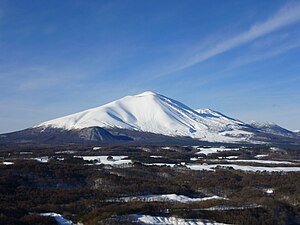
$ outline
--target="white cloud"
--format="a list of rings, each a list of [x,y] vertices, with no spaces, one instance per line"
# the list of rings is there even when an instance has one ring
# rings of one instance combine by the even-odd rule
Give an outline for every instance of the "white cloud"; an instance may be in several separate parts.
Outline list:
[[[295,23],[300,21],[300,4],[288,5],[282,8],[276,13],[264,22],[258,23],[254,25],[247,30],[241,33],[235,35],[227,39],[214,44],[216,45],[207,49],[193,57],[184,63],[175,67],[166,72],[157,75],[157,77],[165,75],[185,69],[207,60],[213,57],[235,48],[268,34],[284,27]]]
[[[231,64],[228,68],[224,69],[221,73],[227,72],[235,69],[236,68],[250,64],[260,61],[268,59],[285,53],[291,50],[298,48],[300,48],[300,43],[299,41],[294,43],[289,43],[281,46],[275,47],[269,50],[262,51],[258,53],[254,54],[249,54],[248,56],[244,57],[240,57]],[[232,76],[234,75],[233,73]]]
[[[14,90],[16,93],[21,92],[37,91],[42,90],[53,88],[53,87],[66,89],[72,86],[72,88],[77,87],[84,78],[84,74],[74,70],[75,69],[61,68],[57,69],[52,67],[39,65],[31,65],[17,68],[11,67],[4,69],[0,73],[0,87],[4,88],[8,86],[10,87],[9,90]]]

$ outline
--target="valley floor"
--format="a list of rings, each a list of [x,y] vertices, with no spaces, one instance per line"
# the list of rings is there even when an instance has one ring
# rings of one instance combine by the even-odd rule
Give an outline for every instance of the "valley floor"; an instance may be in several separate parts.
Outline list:
[[[300,154],[299,149],[278,148],[274,147],[199,146],[73,146],[54,147],[25,146],[12,148],[0,148],[0,224],[76,224],[80,225],[101,224],[238,224],[300,224]]]

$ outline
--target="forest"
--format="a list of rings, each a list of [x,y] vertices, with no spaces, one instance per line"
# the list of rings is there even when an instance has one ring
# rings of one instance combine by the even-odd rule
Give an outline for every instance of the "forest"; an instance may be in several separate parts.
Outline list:
[[[169,147],[153,146],[105,146],[98,148],[77,146],[39,147],[28,146],[22,148],[18,147],[4,148],[0,151],[0,224],[57,224],[53,218],[39,215],[46,212],[55,212],[76,223],[89,224],[135,224],[135,222],[128,220],[128,216],[134,214],[161,216],[174,216],[180,218],[194,219],[198,218],[230,224],[298,224],[300,220],[300,172],[270,172],[264,171],[250,172],[220,166],[213,170],[192,170],[187,167],[196,151],[193,147],[173,146]],[[239,150],[217,152],[213,154],[197,154],[197,164],[209,164],[217,160],[221,160],[233,154],[240,159],[254,159],[254,155],[268,155],[268,159],[289,161],[297,166],[299,161],[300,155],[296,149],[279,149],[273,150],[268,147],[246,147]],[[191,198],[199,198],[211,196],[219,196],[223,198],[200,201],[181,202],[172,200],[168,201],[145,201],[141,200],[119,201],[124,197],[146,196],[163,194],[174,194]],[[107,156],[107,165],[95,160],[84,160],[82,156]],[[128,164],[114,164],[114,156],[124,156],[132,163]],[[256,166],[258,161],[250,161],[248,165]],[[41,162],[40,157],[47,157],[47,161]],[[275,166],[272,161],[266,167]],[[245,161],[235,162],[244,165]],[[222,163],[231,163],[226,160]]]

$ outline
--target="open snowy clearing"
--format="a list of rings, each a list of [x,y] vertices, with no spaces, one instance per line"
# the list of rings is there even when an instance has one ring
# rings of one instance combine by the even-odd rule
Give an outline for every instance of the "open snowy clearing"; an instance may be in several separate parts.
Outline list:
[[[285,166],[278,167],[256,166],[239,165],[235,164],[225,164],[221,163],[215,164],[209,164],[205,163],[201,164],[188,164],[180,163],[182,164],[164,163],[146,163],[143,165],[150,166],[168,166],[173,168],[177,166],[185,166],[190,169],[193,170],[203,170],[214,171],[218,167],[228,168],[232,168],[236,170],[240,170],[254,172],[258,171],[277,172],[296,172],[300,171],[300,167],[295,167],[297,166],[291,167]],[[294,164],[292,163],[287,161],[255,160],[225,160],[228,162],[252,162],[266,164]],[[220,161],[218,160],[212,160],[210,161],[216,162]]]
[[[274,189],[272,188],[267,188],[269,189],[265,189],[264,192],[268,194],[273,194],[274,193]]]
[[[218,161],[235,162],[240,162],[251,163],[268,164],[295,164],[295,163],[288,161],[283,161],[267,160],[244,160],[240,159],[234,160],[236,159],[229,159],[231,160],[227,159],[220,159],[215,160],[209,160],[212,161]]]
[[[193,170],[201,170],[214,171],[218,167],[228,168],[232,168],[236,170],[248,171],[253,172],[261,171],[272,172],[296,172],[300,171],[300,167],[276,167],[256,166],[239,165],[235,164],[206,164],[208,163],[200,164],[184,164],[186,165],[180,164],[179,164],[159,163],[148,163],[143,165],[152,166],[168,166],[174,168],[172,167],[179,166],[185,166],[190,169]],[[234,160],[229,160],[232,161]]]
[[[22,151],[18,154],[23,155],[30,155],[34,153],[30,151],[29,151]]]
[[[268,155],[266,154],[262,154],[258,155],[254,156],[254,157],[259,159],[260,158],[268,157]]]
[[[177,164],[165,163],[145,163],[142,165],[151,166],[166,166],[173,167]]]
[[[15,162],[10,162],[6,161],[1,163],[4,165],[13,165],[14,163]]]
[[[83,158],[83,160],[90,161],[96,162],[94,163],[97,165],[101,164],[108,165],[117,165],[130,164],[133,162],[130,160],[125,158],[129,157],[127,156],[73,156],[79,158]]]
[[[202,157],[193,157],[189,159],[191,160],[189,161],[196,161],[202,159]]]
[[[237,151],[240,149],[238,148],[226,148],[222,146],[221,147],[217,147],[205,148],[198,148],[196,149],[201,150],[195,154],[204,154],[206,155],[220,152],[227,151]]]
[[[75,224],[71,221],[66,219],[60,214],[52,212],[48,212],[50,213],[43,213],[39,214],[42,216],[46,216],[53,217],[56,221],[58,224],[59,225],[77,225]],[[80,225],[79,223],[78,225]]]
[[[186,219],[174,217],[163,217],[146,215],[133,214],[135,215],[131,215],[131,218],[136,221],[142,224],[146,224],[165,225],[210,225],[225,225],[225,224],[212,221],[197,219]]]
[[[154,158],[163,158],[163,156],[157,155],[152,155],[149,157]]]
[[[220,158],[233,159],[238,159],[239,156],[228,156],[226,157],[219,157],[220,160]]]
[[[76,151],[68,150],[64,150],[66,151],[56,151],[55,154],[72,154],[76,153]]]
[[[232,168],[236,170],[238,170],[254,172],[260,171],[260,172],[264,171],[269,172],[298,172],[300,171],[300,167],[273,167],[253,166],[245,166],[233,164],[192,164],[188,165],[185,165],[192,170],[204,170],[213,171],[218,167]]]
[[[202,208],[201,210],[210,211],[218,211],[235,210],[241,210],[257,208],[263,207],[260,205],[256,205],[240,206],[230,206],[222,205],[220,206],[215,206],[206,208]]]
[[[176,202],[185,203],[202,201],[215,200],[227,200],[229,199],[218,196],[214,196],[198,198],[191,198],[183,195],[171,194],[164,194],[162,195],[150,195],[138,196],[126,197],[118,198],[117,201],[124,202],[138,201],[151,202],[157,202],[155,201],[164,202]]]
[[[47,163],[49,161],[49,157],[47,156],[45,156],[41,157],[33,158],[39,162],[43,163]]]

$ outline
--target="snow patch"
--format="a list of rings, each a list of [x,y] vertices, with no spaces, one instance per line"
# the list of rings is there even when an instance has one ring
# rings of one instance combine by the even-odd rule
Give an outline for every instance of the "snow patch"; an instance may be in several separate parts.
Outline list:
[[[41,157],[33,158],[39,162],[43,163],[47,163],[49,161],[49,157],[47,156],[45,156]]]
[[[226,156],[228,157],[224,157],[227,159],[236,159],[240,156]]]
[[[66,219],[60,214],[52,212],[48,212],[50,213],[42,213],[38,215],[44,216],[53,217],[56,221],[58,224],[59,225],[83,225],[80,223],[75,224],[71,221]]]
[[[73,157],[79,158],[83,158],[83,160],[89,161],[93,161],[94,163],[94,164],[98,165],[102,164],[107,165],[113,165],[111,166],[117,165],[132,164],[132,161],[128,159],[124,159],[129,157],[127,156],[75,156]]]
[[[263,158],[269,156],[266,154],[263,154],[254,156],[256,158]]]
[[[272,167],[252,166],[247,166],[232,164],[191,164],[186,167],[192,170],[199,170],[216,171],[214,170],[218,167],[228,168],[232,168],[236,170],[239,170],[251,172],[264,172],[262,171],[271,172],[298,172],[300,171],[300,167]]]
[[[136,214],[132,216],[136,222],[137,221],[140,223],[144,224],[163,225],[225,225],[224,223],[220,223],[212,221],[199,219],[186,219],[174,217],[162,217],[158,216],[142,215]]]
[[[218,147],[204,148],[198,148],[196,149],[201,150],[195,154],[206,154],[204,155],[212,154],[225,151],[237,151],[240,149],[238,148],[227,148],[223,146]]]
[[[196,161],[202,158],[203,157],[194,157],[190,158],[190,161]]]
[[[200,210],[213,211],[218,211],[235,210],[239,210],[250,209],[263,207],[260,205],[254,205],[238,206],[233,206],[221,205],[219,206],[215,206],[207,208],[203,208]]]
[[[144,163],[144,165],[149,166],[164,166],[173,167],[177,164],[165,163]]]
[[[264,192],[267,194],[273,194],[274,193],[274,189],[272,188],[267,188],[269,189],[265,189]]]
[[[56,154],[73,154],[77,152],[75,151],[70,150],[67,150],[63,151],[58,151],[54,153]]]
[[[152,155],[149,157],[154,158],[163,158],[163,156],[156,155]]]
[[[4,165],[13,165],[14,163],[15,162],[11,162],[5,161],[1,163]]]
[[[23,155],[30,155],[34,153],[30,151],[29,151],[22,151],[18,154]]]
[[[227,200],[229,199],[218,196],[214,196],[198,198],[191,198],[183,195],[171,194],[163,194],[161,195],[147,195],[141,196],[125,197],[119,198],[118,201],[125,202],[137,201],[152,202],[157,202],[155,201],[164,202],[177,202],[184,203],[195,202],[213,200]]]
[[[236,159],[238,160],[230,159],[231,160],[225,159],[227,160],[223,160],[221,161],[234,162],[240,162],[244,163],[242,162],[248,163],[246,162],[252,163],[267,164],[294,164],[294,163],[287,161],[282,161],[266,160],[248,160]],[[219,161],[217,160],[210,160],[213,161]]]

